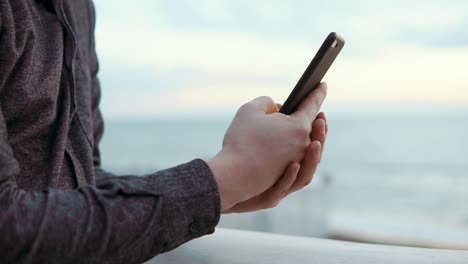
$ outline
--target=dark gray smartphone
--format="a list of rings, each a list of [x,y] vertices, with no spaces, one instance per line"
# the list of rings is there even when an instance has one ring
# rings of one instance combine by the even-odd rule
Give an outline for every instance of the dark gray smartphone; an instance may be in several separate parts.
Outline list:
[[[328,70],[343,47],[345,43],[344,39],[334,32],[331,32],[325,40],[315,56],[301,77],[293,90],[281,108],[279,112],[289,115],[294,113],[304,98],[306,98],[308,94],[318,86]]]

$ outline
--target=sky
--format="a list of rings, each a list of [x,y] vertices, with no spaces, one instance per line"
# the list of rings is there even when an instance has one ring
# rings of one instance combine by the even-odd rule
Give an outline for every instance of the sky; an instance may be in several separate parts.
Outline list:
[[[378,1],[374,0],[344,1],[331,0],[325,1],[295,0],[284,1],[262,0],[222,0],[174,1],[142,0],[129,1],[117,0],[95,0],[97,16],[96,37],[102,92],[101,108],[105,116],[111,118],[210,116],[231,115],[242,104],[258,96],[267,95],[281,103],[285,100],[329,32],[335,31],[346,39],[345,47],[324,79],[328,84],[328,94],[324,109],[336,112],[347,112],[358,109],[367,112],[415,107],[468,107],[468,0],[427,1]]]

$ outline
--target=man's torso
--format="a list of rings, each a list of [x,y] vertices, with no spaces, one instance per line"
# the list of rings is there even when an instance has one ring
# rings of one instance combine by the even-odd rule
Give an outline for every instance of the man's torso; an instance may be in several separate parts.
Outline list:
[[[92,88],[93,38],[94,15],[90,0],[51,0],[50,4],[32,0],[0,0],[0,88],[0,107],[6,123],[9,143],[20,166],[20,172],[16,179],[19,187],[28,190],[43,190],[47,188],[71,189],[81,185],[94,183],[93,160],[93,147]]]

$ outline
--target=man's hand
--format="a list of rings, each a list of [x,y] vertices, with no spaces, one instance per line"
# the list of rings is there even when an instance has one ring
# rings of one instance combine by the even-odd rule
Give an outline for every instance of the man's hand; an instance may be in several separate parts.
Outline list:
[[[247,204],[262,200],[281,189],[281,191],[287,187],[286,193],[296,191],[310,182],[318,160],[324,141],[324,135],[322,141],[316,138],[327,133],[319,131],[325,131],[326,124],[324,116],[316,120],[321,105],[326,96],[326,84],[321,84],[303,101],[296,112],[288,116],[278,112],[278,107],[269,97],[260,97],[245,104],[240,108],[225,135],[222,150],[213,158],[207,161],[217,181],[221,199],[221,210],[226,211],[243,202]],[[260,207],[248,206],[254,210]],[[311,159],[317,160],[311,163]],[[247,202],[250,198],[253,202]]]
[[[306,154],[301,163],[293,162],[289,165],[281,178],[270,188],[264,192],[245,201],[234,205],[233,207],[222,212],[224,213],[235,213],[248,212],[271,208],[275,207],[281,200],[291,193],[299,190],[306,186],[311,182],[321,159],[328,130],[327,120],[324,113],[319,113],[312,126],[311,143],[307,149]]]

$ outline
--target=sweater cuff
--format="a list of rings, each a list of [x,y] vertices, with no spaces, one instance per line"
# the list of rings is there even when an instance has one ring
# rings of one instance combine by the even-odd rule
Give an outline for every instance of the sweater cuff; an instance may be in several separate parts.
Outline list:
[[[165,251],[175,248],[188,241],[214,232],[215,228],[219,221],[221,212],[220,197],[217,184],[213,174],[207,163],[200,159],[196,159],[187,163],[165,170],[157,172],[154,176],[158,178],[158,181],[164,181],[164,186],[160,192],[162,192],[163,204],[165,213],[164,226],[167,227],[166,240],[171,242],[166,244]]]

